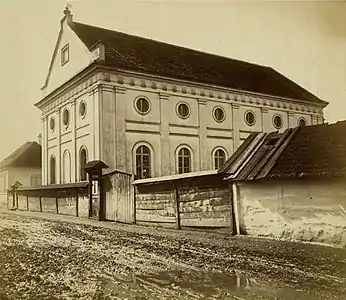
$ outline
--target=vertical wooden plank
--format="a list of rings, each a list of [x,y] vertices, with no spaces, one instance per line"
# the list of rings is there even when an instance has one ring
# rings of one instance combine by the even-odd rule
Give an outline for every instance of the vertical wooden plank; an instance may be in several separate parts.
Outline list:
[[[40,211],[41,213],[42,211],[42,196],[40,191],[39,199]]]
[[[177,185],[173,182],[173,194],[175,207],[176,217],[176,229],[180,229],[181,228],[180,223],[180,219],[179,202],[179,196],[178,189]]]
[[[29,211],[29,197],[27,192],[26,197],[27,207],[27,211]]]
[[[229,183],[228,188],[229,197],[230,213],[230,231],[232,235],[236,235],[236,222],[235,215],[233,207],[234,207],[234,202],[233,204],[234,199],[233,194],[232,185],[233,184]]]
[[[135,225],[136,223],[136,189],[135,191],[136,187],[134,186],[131,188],[133,188],[132,192],[133,190],[133,221]],[[131,175],[130,179],[132,182],[132,177]],[[130,181],[130,183],[131,187],[132,185]]]
[[[56,208],[56,213],[59,214],[58,203],[58,192],[56,189],[55,194]]]
[[[78,189],[76,189],[76,217],[78,217],[79,209],[79,200]]]
[[[88,185],[89,193],[89,218],[92,218],[92,179],[90,173],[89,175],[89,187]]]
[[[19,208],[19,203],[18,198],[18,194],[16,191],[16,206],[18,210]]]
[[[15,192],[13,188],[12,193],[12,207],[15,208]]]
[[[98,174],[99,180],[98,178],[99,186],[99,221],[105,221],[105,203],[104,192],[102,176],[102,169],[101,169]]]

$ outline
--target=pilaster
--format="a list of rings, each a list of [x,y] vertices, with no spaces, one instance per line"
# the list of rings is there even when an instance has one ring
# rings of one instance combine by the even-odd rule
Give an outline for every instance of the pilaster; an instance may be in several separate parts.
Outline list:
[[[312,125],[317,125],[318,123],[318,119],[316,115],[312,115],[311,119],[312,123]]]
[[[48,118],[47,116],[43,116],[41,117],[42,127],[42,137],[41,154],[42,160],[41,177],[42,185],[44,185],[48,184],[47,178],[48,170],[48,165],[47,161],[48,161],[47,157],[48,143]]]
[[[288,128],[293,128],[297,126],[297,124],[295,124],[294,119],[294,113],[289,111],[287,114],[288,116]]]
[[[92,146],[90,150],[89,148],[88,155],[88,161],[101,159],[100,156],[100,134],[99,130],[100,126],[99,109],[99,91],[98,87],[92,89],[88,91],[89,97],[89,102],[92,107],[92,119],[90,123],[92,136]],[[79,149],[77,149],[78,154],[77,155],[79,154]]]
[[[240,105],[235,103],[233,103],[231,104],[232,108],[232,112],[233,128],[233,150],[235,153],[236,149],[240,146],[240,135],[239,128],[241,120],[240,119],[240,115],[239,111]]]
[[[198,99],[199,131],[199,167],[194,169],[196,169],[202,171],[207,170],[213,168],[210,166],[210,158],[208,154],[207,141],[207,137],[206,120],[208,120],[207,104],[207,100],[203,99]]]
[[[116,162],[115,167],[120,170],[130,171],[126,169],[126,160],[131,159],[132,153],[127,153],[126,148],[126,107],[126,89],[122,87],[115,87],[115,113],[116,111],[115,120],[115,125],[116,131],[115,129],[116,141],[116,151],[115,160]]]
[[[264,132],[269,131],[270,125],[268,123],[268,109],[263,107],[261,109],[261,120],[262,132]]]
[[[76,119],[77,115],[76,106],[76,99],[72,99],[71,104],[71,125],[72,137],[71,156],[71,182],[76,182],[77,180],[77,162],[76,143]]]
[[[100,151],[101,159],[108,165],[110,169],[116,168],[116,160],[117,156],[116,149],[116,137],[118,129],[116,125],[116,120],[118,116],[119,112],[116,108],[116,99],[114,86],[103,84],[100,87],[100,130]],[[125,112],[125,106],[121,109]],[[119,116],[125,118],[123,113],[123,115]],[[124,171],[124,167],[120,169]],[[122,154],[125,155],[125,152]]]
[[[61,170],[62,166],[61,161],[61,123],[62,123],[60,107],[56,111],[56,117],[57,123],[56,121],[57,133],[57,146],[56,165],[56,183],[61,183]]]
[[[169,116],[168,116],[170,112],[169,107],[169,94],[159,93],[160,102],[161,128],[161,137],[160,135],[161,143],[161,174],[156,175],[161,176],[170,175],[171,165],[169,157],[170,157],[170,152],[169,129]]]

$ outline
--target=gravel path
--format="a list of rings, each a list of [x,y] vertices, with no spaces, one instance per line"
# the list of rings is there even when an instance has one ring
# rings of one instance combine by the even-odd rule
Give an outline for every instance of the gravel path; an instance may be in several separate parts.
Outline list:
[[[346,299],[346,249],[316,245],[243,237],[230,237],[224,234],[169,230],[101,222],[85,219],[64,216],[24,212],[0,212],[0,299],[162,299]]]

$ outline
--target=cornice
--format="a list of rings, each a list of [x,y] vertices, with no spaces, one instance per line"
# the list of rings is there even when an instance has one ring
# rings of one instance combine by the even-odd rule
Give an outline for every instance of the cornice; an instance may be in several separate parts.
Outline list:
[[[126,90],[135,87],[139,90],[151,90],[159,95],[160,99],[168,100],[169,96],[188,97],[200,100],[202,96],[204,101],[216,101],[230,103],[233,108],[237,108],[236,104],[240,105],[243,104],[260,107],[266,107],[274,109],[285,110],[308,113],[323,114],[322,106],[318,104],[306,103],[293,99],[287,99],[235,90],[227,89],[220,87],[209,86],[202,84],[196,84],[192,82],[179,81],[151,76],[144,78],[144,74],[139,74],[121,71],[116,72],[114,69],[108,69],[104,67],[98,67],[98,69],[90,69],[89,73],[85,74],[74,83],[70,85],[68,90],[68,85],[65,86],[65,91],[53,93],[38,104],[36,106],[41,108],[44,114],[72,98],[76,98],[88,92],[91,97],[97,90],[112,91],[121,94],[126,93]],[[47,109],[48,105],[51,108]]]
[[[197,82],[193,82],[184,80],[180,80],[168,78],[164,78],[161,76],[157,76],[150,74],[141,73],[120,69],[108,68],[110,72],[114,72],[123,77],[126,76],[132,78],[132,82],[137,81],[132,77],[145,77],[147,82],[151,80],[158,82],[165,82],[163,90],[169,90],[168,84],[174,85],[171,91],[179,91],[179,86],[184,86],[181,90],[184,94],[184,89],[186,89],[186,93],[194,94],[196,91],[192,92],[191,88],[196,88],[197,90],[201,89],[201,96],[209,95],[210,91],[208,90],[213,90],[212,97],[223,98],[222,93],[238,94],[243,95],[249,95],[253,98],[259,97],[262,98],[275,99],[281,101],[292,102],[323,107],[329,103],[325,101],[321,104],[313,103],[297,99],[289,98],[258,93],[228,88],[207,84]],[[157,85],[157,88],[160,88],[161,83]],[[125,79],[123,84],[126,84]],[[145,86],[151,86],[147,84],[146,84]],[[218,94],[219,91],[222,94]]]

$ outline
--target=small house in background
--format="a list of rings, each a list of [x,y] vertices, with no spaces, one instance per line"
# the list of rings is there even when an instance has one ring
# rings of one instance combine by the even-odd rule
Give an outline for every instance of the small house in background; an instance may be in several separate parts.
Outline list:
[[[240,147],[219,171],[232,184],[233,196],[233,209],[235,213],[236,232],[240,234],[298,240],[322,242],[341,246],[346,244],[346,121],[341,121],[334,124],[327,124],[293,128],[281,133],[255,133],[249,136]]]
[[[27,142],[2,161],[0,164],[0,207],[7,207],[7,192],[16,181],[20,182],[24,186],[41,186],[41,153],[40,136],[37,142]]]

